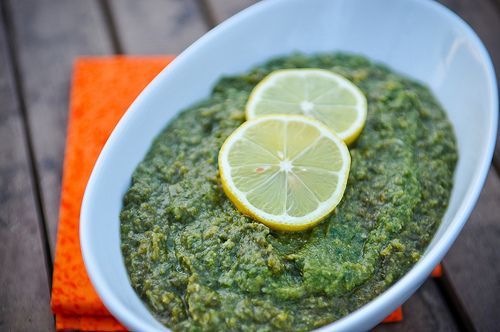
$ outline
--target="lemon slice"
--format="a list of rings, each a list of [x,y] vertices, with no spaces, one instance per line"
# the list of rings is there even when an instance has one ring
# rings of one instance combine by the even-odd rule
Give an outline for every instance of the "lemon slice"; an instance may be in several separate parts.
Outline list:
[[[238,209],[244,213],[274,229],[293,231],[306,229],[318,223],[334,209],[342,198],[347,182],[350,165],[350,157],[347,146],[337,135],[319,121],[302,116],[274,115],[261,117],[245,122],[226,139],[219,153],[219,168],[224,191]]]
[[[246,105],[246,116],[248,120],[253,119],[259,116],[275,114],[299,114],[312,117],[324,123],[348,144],[352,143],[360,134],[365,124],[367,109],[367,102],[365,96],[355,85],[345,78],[328,70],[316,69],[286,69],[272,72],[257,85],[252,92]]]

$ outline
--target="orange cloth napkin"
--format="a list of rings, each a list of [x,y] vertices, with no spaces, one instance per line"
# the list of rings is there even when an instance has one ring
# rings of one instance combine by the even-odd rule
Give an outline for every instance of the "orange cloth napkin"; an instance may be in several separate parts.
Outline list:
[[[74,329],[85,331],[122,331],[127,330],[111,316],[100,300],[87,276],[80,250],[79,231],[79,219],[81,203],[86,185],[97,157],[116,124],[134,99],[151,80],[171,61],[174,57],[119,57],[81,58],[75,62],[70,105],[70,112],[65,157],[57,244],[53,278],[52,297],[52,309],[56,316],[56,330]]]
[[[114,127],[130,104],[148,83],[171,61],[174,57],[131,57],[115,56],[80,58],[75,62],[70,107],[70,112],[65,157],[57,244],[53,278],[52,299],[52,309],[56,316],[56,330],[107,331],[127,331],[124,327],[109,314],[96,293],[88,278],[81,255],[79,237],[79,219],[81,203],[86,185],[94,164],[101,150]],[[400,307],[384,321],[388,322],[401,321],[403,312]]]

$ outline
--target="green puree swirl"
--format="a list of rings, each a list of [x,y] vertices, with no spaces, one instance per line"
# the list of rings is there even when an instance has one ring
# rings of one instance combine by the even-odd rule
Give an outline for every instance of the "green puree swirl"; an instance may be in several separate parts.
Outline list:
[[[335,54],[308,56],[298,54],[275,59],[240,76],[226,77],[218,82],[209,98],[183,112],[158,135],[147,155],[134,172],[130,188],[125,195],[121,219],[121,246],[132,286],[154,314],[164,325],[176,331],[247,331],[308,330],[333,322],[371,300],[400,278],[419,259],[437,228],[448,204],[457,157],[455,136],[444,112],[428,88],[358,56]],[[352,165],[345,195],[334,213],[319,225],[308,231],[296,233],[278,233],[240,214],[225,196],[218,175],[217,154],[226,137],[244,121],[244,106],[252,88],[274,69],[308,67],[329,69],[350,79],[367,95],[368,115],[365,129],[351,149]]]

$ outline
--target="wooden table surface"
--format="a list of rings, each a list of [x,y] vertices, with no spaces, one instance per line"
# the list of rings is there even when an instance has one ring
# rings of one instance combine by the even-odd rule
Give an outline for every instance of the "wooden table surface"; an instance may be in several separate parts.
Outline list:
[[[0,0],[0,293],[0,331],[54,331],[54,319],[49,306],[52,269],[56,236],[68,108],[68,95],[73,60],[80,55],[143,54],[177,54],[215,25],[257,1],[247,0]],[[376,331],[452,331],[459,330],[500,331],[500,147],[497,146],[494,162],[477,205],[464,229],[443,262],[445,274],[440,280],[430,279],[404,304],[404,322],[377,326]],[[442,0],[443,4],[458,14],[474,28],[488,48],[499,74],[500,64],[500,0]]]

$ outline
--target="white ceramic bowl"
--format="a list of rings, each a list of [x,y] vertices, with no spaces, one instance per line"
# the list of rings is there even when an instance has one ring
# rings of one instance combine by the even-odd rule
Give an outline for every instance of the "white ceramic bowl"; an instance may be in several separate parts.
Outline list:
[[[119,226],[119,214],[122,204],[122,197],[129,185],[132,172],[143,158],[153,139],[179,111],[208,95],[214,83],[223,75],[240,73],[277,55],[285,55],[295,51],[308,53],[342,51],[358,53],[389,65],[393,69],[422,81],[431,87],[446,110],[456,132],[460,155],[450,204],[442,223],[425,255],[406,275],[381,295],[354,312],[334,323],[323,327],[321,331],[357,331],[371,328],[402,303],[421,285],[433,268],[443,257],[464,225],[478,197],[489,168],[496,135],[498,101],[496,81],[490,58],[483,45],[470,27],[454,14],[434,1],[416,0],[268,0],[257,4],[235,16],[209,32],[180,55],[144,90],[121,120],[106,144],[96,164],[86,190],[81,213],[81,245],[85,263],[92,283],[110,312],[131,330],[138,331],[166,330],[149,312],[130,286],[120,249]]]

